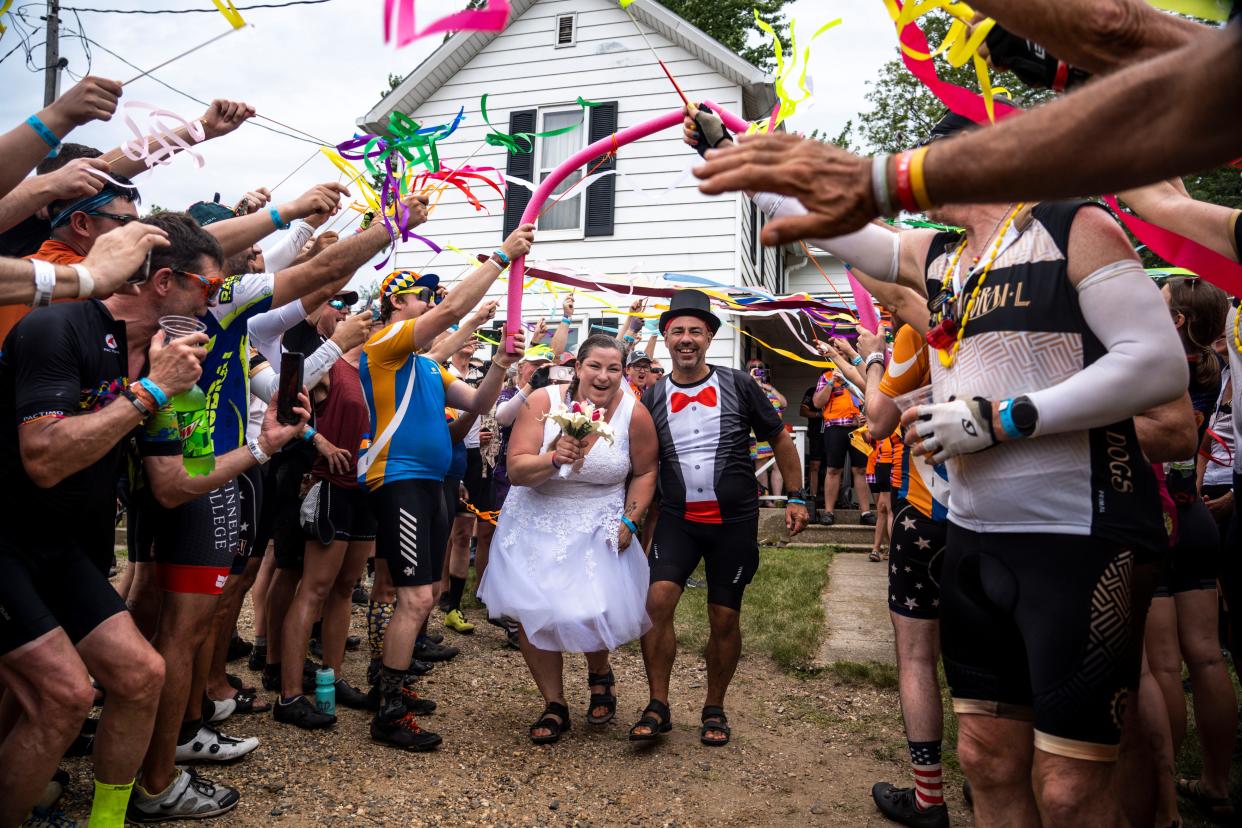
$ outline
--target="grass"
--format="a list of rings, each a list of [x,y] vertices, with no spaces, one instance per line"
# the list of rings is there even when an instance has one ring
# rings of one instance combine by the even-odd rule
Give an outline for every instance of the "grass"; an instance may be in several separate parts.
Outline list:
[[[887,690],[898,688],[898,676],[896,666],[892,664],[885,664],[877,662],[866,662],[838,661],[829,666],[828,670],[838,679],[848,684],[865,685]]]
[[[745,653],[766,653],[784,670],[796,673],[811,672],[824,632],[824,618],[821,596],[828,582],[828,569],[833,554],[826,548],[766,548],[761,548],[761,560],[758,572],[746,590],[741,622]],[[705,588],[687,588],[678,606],[675,618],[675,627],[680,648],[702,651],[707,642],[709,631]],[[706,578],[701,565],[692,576],[702,582]]]

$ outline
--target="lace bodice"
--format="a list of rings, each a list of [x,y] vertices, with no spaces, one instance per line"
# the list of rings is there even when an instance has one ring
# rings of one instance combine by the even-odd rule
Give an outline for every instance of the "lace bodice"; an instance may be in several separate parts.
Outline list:
[[[577,492],[584,483],[594,486],[613,486],[624,483],[630,471],[629,424],[635,400],[631,395],[620,390],[621,400],[610,422],[616,434],[615,442],[610,444],[602,438],[598,438],[587,454],[578,470],[571,471],[567,479],[555,475],[537,488],[547,495],[565,485],[572,486]],[[547,451],[560,434],[560,428],[552,419],[545,420],[543,450]]]

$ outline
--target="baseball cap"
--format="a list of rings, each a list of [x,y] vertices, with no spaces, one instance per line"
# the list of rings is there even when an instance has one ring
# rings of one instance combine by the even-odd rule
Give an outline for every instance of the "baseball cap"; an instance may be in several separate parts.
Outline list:
[[[630,352],[626,360],[626,366],[629,367],[641,362],[651,363],[651,357],[644,351],[636,349]]]
[[[202,227],[235,217],[234,211],[217,202],[199,201],[188,208],[187,213]]]

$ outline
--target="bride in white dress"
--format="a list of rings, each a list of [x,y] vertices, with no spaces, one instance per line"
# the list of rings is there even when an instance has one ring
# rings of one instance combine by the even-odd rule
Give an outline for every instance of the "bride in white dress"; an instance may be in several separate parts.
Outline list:
[[[641,547],[627,523],[640,524],[655,492],[657,469],[657,438],[650,414],[623,384],[623,353],[616,339],[598,334],[587,339],[579,349],[576,375],[566,400],[588,400],[603,410],[616,433],[614,445],[593,434],[581,441],[561,434],[559,426],[544,418],[551,406],[551,394],[561,394],[565,386],[554,386],[534,392],[517,419],[509,444],[508,471],[512,486],[496,529],[489,564],[477,592],[493,618],[507,617],[519,623],[521,650],[545,702],[545,711],[529,731],[533,743],[552,743],[571,727],[563,691],[562,652],[586,652],[591,693],[587,722],[606,725],[615,715],[614,680],[608,658],[611,649],[640,637],[651,626],[645,608],[650,569]],[[568,477],[559,476],[559,466],[571,467]]]

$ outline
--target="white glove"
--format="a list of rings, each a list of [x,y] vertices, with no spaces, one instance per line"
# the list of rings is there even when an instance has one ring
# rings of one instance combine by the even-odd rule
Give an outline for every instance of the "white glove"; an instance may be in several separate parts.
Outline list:
[[[952,457],[982,451],[998,443],[992,425],[992,402],[983,398],[977,397],[970,401],[958,399],[944,403],[920,406],[914,431],[921,439],[921,451],[916,446],[916,453],[926,454],[932,463],[941,463]]]

